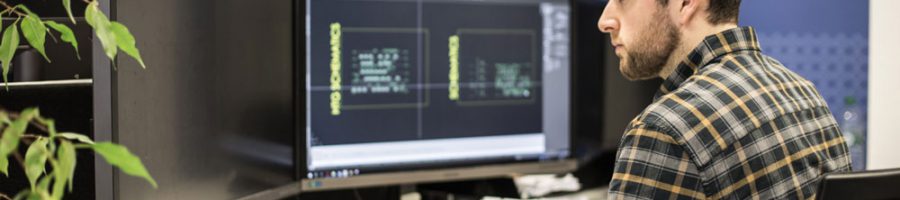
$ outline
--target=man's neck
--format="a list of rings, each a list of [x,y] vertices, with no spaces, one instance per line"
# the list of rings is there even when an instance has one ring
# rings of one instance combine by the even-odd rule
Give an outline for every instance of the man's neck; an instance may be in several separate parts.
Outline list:
[[[737,28],[736,24],[727,23],[719,25],[711,26],[694,31],[688,32],[682,32],[681,42],[671,54],[659,75],[661,79],[666,79],[674,72],[681,62],[683,60],[687,57],[689,53],[701,43],[707,36],[719,33],[730,29]]]

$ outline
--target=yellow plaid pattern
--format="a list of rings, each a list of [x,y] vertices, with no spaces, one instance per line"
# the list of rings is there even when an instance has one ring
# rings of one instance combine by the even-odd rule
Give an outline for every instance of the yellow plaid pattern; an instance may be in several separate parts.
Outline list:
[[[779,62],[761,53],[755,32],[752,27],[740,27],[709,36],[693,50],[664,82],[651,105],[630,123],[621,141],[609,194],[611,199],[814,199],[818,177],[825,173],[850,170],[850,158],[839,128],[828,107],[812,83],[787,69]]]

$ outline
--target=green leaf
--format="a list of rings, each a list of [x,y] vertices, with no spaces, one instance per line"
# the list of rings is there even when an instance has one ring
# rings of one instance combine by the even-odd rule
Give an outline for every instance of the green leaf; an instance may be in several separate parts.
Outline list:
[[[124,52],[138,61],[142,68],[146,68],[146,67],[140,55],[139,51],[136,47],[136,42],[133,36],[130,32],[127,27],[120,23],[116,22],[111,22],[111,30],[115,36],[118,47]]]
[[[157,184],[146,169],[139,158],[131,153],[128,149],[120,145],[108,142],[98,142],[93,145],[92,148],[96,153],[100,155],[109,163],[114,166],[119,168],[123,172],[129,175],[142,178],[149,182],[154,188],[157,188]]]
[[[15,123],[22,123],[23,125],[24,126],[18,128],[21,128],[17,130],[19,133],[24,133],[24,132],[27,127],[28,122],[32,121],[36,117],[40,116],[40,112],[38,108],[32,107],[24,109],[21,113],[20,113],[18,118],[17,118]]]
[[[45,44],[46,34],[47,29],[43,22],[35,15],[28,15],[20,22],[20,26],[22,30],[22,33],[28,43],[33,47],[49,62],[51,62],[47,56],[45,50]]]
[[[9,164],[7,158],[10,153],[17,150],[19,143],[20,139],[24,133],[27,128],[28,124],[33,118],[39,114],[38,108],[29,108],[21,112],[18,118],[8,127],[3,130],[3,135],[0,139],[0,172],[8,176],[8,166]]]
[[[75,149],[71,142],[64,140],[62,140],[58,149],[57,150],[56,161],[50,160],[53,168],[53,179],[54,179],[52,191],[52,199],[62,199],[65,193],[65,188],[68,183],[70,193],[72,190],[72,184],[76,162],[76,158]]]
[[[17,8],[22,10],[26,12],[27,15],[36,14],[33,12],[24,5],[23,4],[19,4],[15,6]]]
[[[85,18],[89,25],[91,25],[94,29],[98,39],[100,40],[105,53],[109,59],[114,60],[117,53],[117,47],[115,35],[111,30],[111,24],[108,18],[100,11],[98,2],[93,0],[87,7],[85,13]]]
[[[96,13],[94,12],[99,12],[99,5],[100,4],[95,1],[88,4],[84,13],[85,19],[88,24],[92,27],[94,27],[96,23],[94,22]]]
[[[62,141],[60,146],[57,152],[57,158],[59,161],[59,168],[54,170],[58,172],[59,177],[56,178],[58,182],[55,184],[63,185],[63,183],[68,183],[70,193],[72,189],[72,181],[74,177],[74,173],[76,166],[77,156],[76,151],[74,147],[71,142],[66,141]]]
[[[80,56],[78,48],[78,43],[76,39],[75,38],[74,32],[68,26],[51,21],[47,20],[49,21],[44,21],[45,24],[51,28],[55,30],[61,34],[61,40],[68,43],[72,45],[76,52],[76,57],[77,55],[80,60]]]
[[[48,200],[52,198],[46,190],[43,191],[34,191],[29,194],[28,199],[29,200]]]
[[[2,138],[0,138],[0,170],[4,175],[8,176],[8,167],[9,163],[8,158],[9,154],[16,150],[18,146],[21,136],[13,131],[17,128],[15,122],[14,124],[4,129]]]
[[[52,199],[62,199],[66,191],[65,190],[66,182],[64,181],[59,181],[62,179],[61,175],[56,175],[56,173],[54,173],[54,178],[53,187],[51,193]],[[68,191],[71,192],[71,191],[72,190]]]
[[[32,194],[31,193],[30,199],[43,200],[48,200],[53,199],[48,190],[50,186],[51,181],[53,180],[52,176],[43,176],[38,183],[37,187]]]
[[[49,155],[47,147],[48,139],[43,137],[40,137],[31,144],[28,149],[25,156],[25,172],[33,190],[36,186],[36,183],[41,175],[45,172],[46,164]]]
[[[49,193],[48,195],[46,191],[34,191],[27,189],[21,191],[12,199],[15,200],[22,200],[26,199],[31,200],[43,200],[50,199]]]
[[[71,0],[62,0],[63,6],[65,9],[70,19],[73,24],[76,24],[76,22],[72,13],[71,6]]]
[[[8,77],[8,72],[11,66],[11,62],[14,55],[17,47],[19,43],[19,35],[18,31],[17,26],[11,25],[3,32],[2,41],[0,44],[0,61],[2,61],[3,77],[4,83],[8,83]],[[7,85],[7,91],[8,89],[8,84]]]
[[[94,144],[94,143],[88,136],[76,133],[66,132],[62,133],[57,134],[58,137],[62,137],[71,140],[78,141],[82,143],[90,144]]]
[[[3,10],[5,11],[0,12],[0,16],[4,15],[3,14],[7,13],[7,10]],[[3,20],[0,20],[0,29],[1,31],[3,26],[2,24]]]
[[[39,180],[37,185],[35,191],[44,191],[46,192],[50,185],[51,180],[53,179],[52,176],[44,176]]]
[[[47,119],[45,125],[47,126],[47,130],[50,137],[53,137],[58,134],[57,130],[55,126],[55,121],[51,119]]]
[[[49,136],[50,137],[52,138],[53,137],[57,134],[57,131],[55,125],[55,121],[51,119],[45,119],[44,121],[43,119],[43,124],[46,125]]]
[[[46,54],[45,50],[45,46],[46,32],[47,28],[40,19],[40,17],[25,6],[21,4],[17,6],[28,13],[27,14],[22,22],[21,20],[20,25],[22,32],[28,43],[38,51],[49,63],[50,61]]]

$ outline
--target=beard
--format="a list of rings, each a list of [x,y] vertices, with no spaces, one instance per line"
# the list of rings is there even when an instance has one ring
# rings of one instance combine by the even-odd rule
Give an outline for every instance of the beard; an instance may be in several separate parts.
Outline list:
[[[626,55],[621,59],[619,68],[622,75],[627,79],[632,81],[639,80],[644,80],[658,77],[661,71],[671,55],[681,41],[681,36],[676,27],[669,16],[658,10],[654,15],[657,20],[648,24],[638,35],[634,43],[630,47],[626,49]]]

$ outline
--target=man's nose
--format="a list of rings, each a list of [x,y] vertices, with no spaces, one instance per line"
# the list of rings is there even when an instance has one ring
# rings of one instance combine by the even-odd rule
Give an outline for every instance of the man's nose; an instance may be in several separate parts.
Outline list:
[[[601,16],[598,21],[598,29],[602,32],[606,33],[610,33],[619,29],[619,23],[615,15],[616,13],[610,8],[614,7],[613,2],[610,2],[605,8]]]

